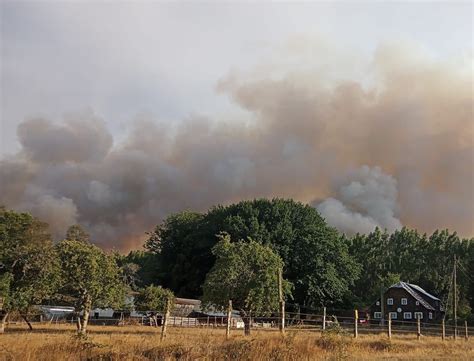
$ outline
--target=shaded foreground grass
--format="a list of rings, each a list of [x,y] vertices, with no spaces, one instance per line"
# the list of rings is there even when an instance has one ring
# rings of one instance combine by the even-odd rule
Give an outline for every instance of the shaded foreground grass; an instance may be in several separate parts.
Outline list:
[[[40,326],[32,332],[16,326],[10,327],[5,335],[0,335],[0,360],[116,360],[347,360],[474,360],[474,340],[443,341],[438,338],[424,337],[421,341],[417,341],[415,336],[395,336],[390,341],[384,335],[360,336],[356,341],[349,336],[333,335],[322,335],[318,332],[289,331],[285,337],[271,331],[254,331],[252,336],[244,337],[240,331],[234,331],[230,340],[225,340],[225,331],[221,329],[204,329],[170,328],[166,340],[160,343],[159,329],[143,326],[91,326],[89,337],[85,340],[77,339],[74,327],[63,325]]]

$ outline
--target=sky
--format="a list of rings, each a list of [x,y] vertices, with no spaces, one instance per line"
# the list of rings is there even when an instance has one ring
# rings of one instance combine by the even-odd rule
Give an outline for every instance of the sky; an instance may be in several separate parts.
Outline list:
[[[68,223],[84,223],[101,244],[124,248],[139,245],[144,233],[168,214],[186,208],[203,210],[214,204],[261,196],[285,196],[313,204],[331,224],[348,233],[371,231],[375,225],[393,230],[407,224],[427,232],[439,227],[457,228],[462,235],[473,236],[473,156],[472,90],[473,2],[360,2],[209,2],[1,1],[0,6],[0,187],[4,188],[0,203],[47,218],[59,238]],[[416,154],[409,163],[395,147],[408,141]],[[390,131],[400,142],[380,144],[368,139]],[[357,140],[347,131],[357,119],[359,134]],[[347,141],[355,141],[353,150],[339,149]],[[450,145],[439,139],[444,136],[452,136]],[[135,170],[136,179],[128,179]],[[106,212],[102,218],[95,213]]]

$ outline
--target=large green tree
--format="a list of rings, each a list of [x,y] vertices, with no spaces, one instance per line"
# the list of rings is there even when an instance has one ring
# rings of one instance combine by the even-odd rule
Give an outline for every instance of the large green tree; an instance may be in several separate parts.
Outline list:
[[[3,308],[0,312],[1,321],[0,332],[4,331],[7,318],[12,311],[18,311],[31,327],[27,317],[31,307],[40,303],[44,300],[50,298],[56,290],[59,284],[59,275],[58,260],[46,224],[26,213],[20,213],[0,208],[0,297],[3,301]]]
[[[270,246],[282,259],[286,263],[284,277],[294,284],[294,301],[308,306],[340,303],[345,297],[358,274],[358,266],[348,254],[348,241],[334,229],[328,226],[325,221],[313,207],[292,200],[278,199],[259,199],[251,201],[244,201],[227,206],[216,206],[204,214],[185,212],[171,216],[155,229],[146,246],[161,257],[162,266],[159,280],[165,286],[170,288],[182,297],[199,297],[202,291],[201,286],[207,273],[214,264],[215,258],[210,249],[219,241],[217,235],[221,232],[227,232],[232,240],[251,239],[261,244]]]
[[[230,299],[234,308],[238,310],[244,321],[246,334],[250,333],[250,315],[265,315],[278,311],[279,300],[278,275],[284,265],[282,260],[270,247],[251,240],[231,243],[229,235],[222,235],[220,241],[213,247],[212,252],[216,259],[215,264],[207,275],[203,288],[203,303],[205,307],[216,307],[222,310],[226,308]],[[290,293],[290,283],[283,281],[283,287],[286,295]]]
[[[92,307],[118,307],[122,306],[125,296],[125,287],[122,281],[120,270],[113,256],[107,254],[99,248],[92,244],[81,240],[68,240],[67,239],[58,243],[57,250],[59,256],[62,275],[62,282],[61,294],[64,300],[68,301],[75,306],[78,317],[78,332],[81,334],[86,334],[88,321],[90,313]]]

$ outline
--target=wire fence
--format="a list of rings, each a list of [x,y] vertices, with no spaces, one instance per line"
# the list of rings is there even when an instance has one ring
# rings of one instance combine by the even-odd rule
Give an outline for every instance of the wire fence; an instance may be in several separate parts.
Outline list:
[[[284,322],[286,331],[322,332],[337,326],[338,329],[354,335],[385,334],[389,336],[396,335],[432,336],[446,338],[454,338],[455,332],[458,338],[468,338],[474,334],[474,326],[470,326],[464,321],[459,320],[456,328],[453,319],[446,322],[432,320],[428,321],[394,320],[379,320],[342,316],[293,312],[286,312]],[[227,316],[217,315],[204,315],[195,317],[170,316],[167,320],[167,326],[179,328],[227,328]],[[91,316],[88,323],[93,325],[114,326],[137,325],[142,326],[161,327],[163,320],[162,315],[155,317],[150,317],[146,315],[131,317],[122,314],[118,317],[97,317]],[[282,322],[282,318],[278,315],[268,316],[253,316],[243,317],[233,314],[230,319],[230,329],[243,329],[247,323],[252,329],[268,330],[278,330]],[[47,317],[43,314],[29,315],[29,322],[34,325],[45,324],[73,324],[77,323],[77,318],[54,315]],[[8,323],[25,323],[20,317]]]

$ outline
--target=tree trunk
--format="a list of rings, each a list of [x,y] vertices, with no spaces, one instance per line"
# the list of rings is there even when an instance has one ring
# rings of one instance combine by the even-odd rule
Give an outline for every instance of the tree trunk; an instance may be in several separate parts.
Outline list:
[[[86,307],[84,310],[84,313],[81,322],[81,328],[79,332],[80,334],[85,335],[86,335],[87,331],[87,327],[89,319],[90,311],[90,307]]]
[[[0,334],[4,333],[5,332],[6,324],[9,313],[7,312],[6,312],[1,316],[0,325]]]
[[[21,316],[27,324],[29,328],[29,330],[33,330],[32,324],[30,322],[27,317],[27,315],[22,314],[22,316]]]
[[[82,319],[80,321],[80,325],[79,334],[83,335],[85,336],[87,332],[87,328],[91,309],[92,305],[92,300],[88,297],[87,297],[84,304],[83,313]]]
[[[77,331],[80,332],[81,328],[81,321],[80,314],[77,314],[76,317],[77,317],[76,319],[76,323]]]

